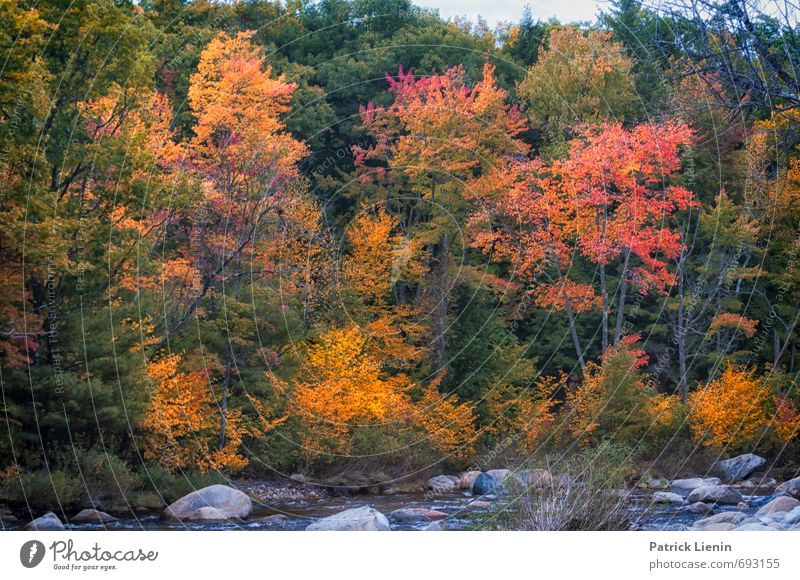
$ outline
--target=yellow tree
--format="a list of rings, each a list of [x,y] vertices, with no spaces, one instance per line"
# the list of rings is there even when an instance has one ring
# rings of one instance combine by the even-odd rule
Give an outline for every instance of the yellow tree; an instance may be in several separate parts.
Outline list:
[[[529,69],[525,78],[517,87],[517,95],[528,104],[528,112],[534,124],[547,131],[551,136],[560,137],[577,123],[589,123],[623,119],[632,112],[636,97],[633,77],[631,73],[633,62],[626,54],[622,44],[611,39],[611,34],[595,30],[583,31],[569,27],[551,31],[545,46],[540,47],[537,62]]]

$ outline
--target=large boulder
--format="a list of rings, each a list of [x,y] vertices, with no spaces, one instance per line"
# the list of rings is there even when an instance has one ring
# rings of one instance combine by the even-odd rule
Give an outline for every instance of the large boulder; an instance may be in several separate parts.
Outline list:
[[[29,531],[58,531],[65,530],[64,524],[60,520],[53,512],[48,512],[42,516],[33,520],[26,525],[25,529]]]
[[[705,486],[719,485],[721,482],[720,478],[712,477],[710,478],[697,478],[679,479],[675,480],[670,483],[670,491],[681,495],[688,496],[694,489]]]
[[[459,478],[447,475],[439,475],[429,479],[427,483],[429,488],[437,492],[447,492],[456,490],[458,486]]]
[[[401,508],[388,513],[389,517],[399,522],[428,521],[435,521],[447,518],[446,513],[433,509],[414,507],[409,507],[407,508]]]
[[[507,469],[494,469],[486,472],[486,474],[493,478],[498,486],[503,484],[509,476],[511,470]]]
[[[71,519],[72,522],[77,523],[106,523],[114,521],[118,519],[105,512],[93,509],[83,509]]]
[[[473,484],[475,480],[482,472],[476,470],[472,470],[464,473],[459,477],[458,488],[462,490],[471,490]]]
[[[790,495],[800,500],[800,477],[797,477],[780,484],[776,489],[777,492],[782,492]]]
[[[790,512],[796,507],[800,506],[800,501],[790,496],[779,496],[769,502],[760,508],[756,513],[756,515],[765,515],[780,512]]]
[[[725,483],[733,483],[744,480],[750,475],[762,467],[766,464],[766,459],[752,453],[748,453],[715,463],[712,469]]]
[[[165,520],[176,521],[191,521],[226,520],[245,519],[249,517],[253,510],[252,500],[244,493],[231,487],[219,484],[206,487],[195,491],[179,499],[166,508],[162,516]]]
[[[350,509],[328,517],[319,520],[306,527],[306,531],[389,531],[390,527],[389,522],[385,515],[370,506],[362,506],[364,507]]]
[[[688,499],[689,503],[701,502],[714,504],[730,504],[735,505],[743,501],[741,493],[730,485],[710,485],[696,488],[689,494]]]
[[[488,494],[493,492],[497,486],[497,483],[494,478],[487,473],[481,473],[474,481],[471,490],[472,495],[480,496]]]

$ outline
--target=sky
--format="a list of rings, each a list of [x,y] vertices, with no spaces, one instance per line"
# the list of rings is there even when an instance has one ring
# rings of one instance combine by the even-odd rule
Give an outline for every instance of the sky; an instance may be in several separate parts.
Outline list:
[[[513,21],[518,21],[526,3],[530,5],[534,19],[546,20],[552,17],[556,17],[563,22],[569,22],[587,20],[593,20],[600,8],[608,9],[609,4],[608,0],[414,0],[414,3],[422,7],[438,9],[441,16],[447,18],[454,16],[466,16],[474,22],[480,14],[492,27],[498,20]]]

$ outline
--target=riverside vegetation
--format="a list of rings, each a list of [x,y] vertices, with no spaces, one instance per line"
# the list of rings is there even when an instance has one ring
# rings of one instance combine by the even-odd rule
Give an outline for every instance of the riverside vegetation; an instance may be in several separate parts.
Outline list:
[[[787,501],[768,514],[760,503],[794,497],[800,466],[796,323],[800,314],[800,85],[796,12],[759,14],[744,0],[712,2],[699,12],[686,0],[659,11],[633,0],[617,0],[592,23],[542,22],[529,10],[515,23],[448,21],[405,0],[235,1],[0,0],[3,69],[0,76],[0,389],[0,515],[10,527],[46,513],[49,523],[163,513],[167,506],[200,491],[200,521],[246,521],[253,506],[287,499],[414,493],[414,505],[388,518],[371,507],[326,526],[377,529],[470,511],[470,525],[519,529],[626,529],[641,524],[638,504],[670,505],[693,520],[663,525],[793,527],[797,510]],[[749,465],[733,476],[718,475],[724,459]],[[439,511],[425,486],[456,498]]]

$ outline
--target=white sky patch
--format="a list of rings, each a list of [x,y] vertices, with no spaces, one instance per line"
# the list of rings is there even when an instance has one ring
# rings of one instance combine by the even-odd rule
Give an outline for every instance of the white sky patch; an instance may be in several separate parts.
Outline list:
[[[479,14],[492,27],[499,21],[517,22],[521,16],[526,3],[530,6],[534,20],[547,20],[553,17],[564,23],[580,21],[594,21],[601,8],[607,10],[610,5],[607,0],[428,0],[415,0],[414,3],[422,7],[438,9],[441,16],[445,18],[450,18],[454,16],[465,16],[475,23]]]

